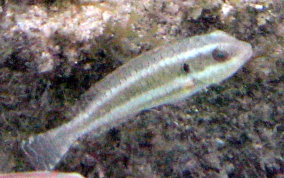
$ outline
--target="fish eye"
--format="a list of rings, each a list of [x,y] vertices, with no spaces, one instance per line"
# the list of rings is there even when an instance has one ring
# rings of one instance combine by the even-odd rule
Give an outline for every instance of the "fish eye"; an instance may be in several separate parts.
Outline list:
[[[212,55],[213,59],[219,62],[221,62],[225,61],[229,59],[229,53],[227,51],[221,50],[217,48],[213,50]]]

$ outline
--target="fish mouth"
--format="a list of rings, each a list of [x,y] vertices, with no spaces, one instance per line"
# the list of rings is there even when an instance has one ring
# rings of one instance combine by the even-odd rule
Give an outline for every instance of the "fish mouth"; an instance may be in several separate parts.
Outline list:
[[[241,46],[242,46],[240,50],[241,50],[241,55],[242,53],[241,59],[246,60],[244,61],[248,61],[252,58],[253,54],[253,50],[252,47],[249,43],[243,42],[242,42]]]

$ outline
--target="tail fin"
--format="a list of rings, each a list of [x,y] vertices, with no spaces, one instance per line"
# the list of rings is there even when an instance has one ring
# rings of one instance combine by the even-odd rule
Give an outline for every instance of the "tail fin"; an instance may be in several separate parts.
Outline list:
[[[22,149],[27,157],[32,166],[37,170],[53,170],[54,168],[62,158],[68,150],[72,143],[73,142],[69,143],[69,139],[61,139],[62,142],[58,143],[56,138],[52,138],[50,135],[46,134],[41,134],[31,137],[27,140],[22,142],[22,146],[21,144]],[[63,142],[68,142],[66,143],[61,143]]]

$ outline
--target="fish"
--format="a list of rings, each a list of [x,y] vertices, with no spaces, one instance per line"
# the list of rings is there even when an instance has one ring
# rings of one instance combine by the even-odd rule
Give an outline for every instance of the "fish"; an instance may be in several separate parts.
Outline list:
[[[210,33],[186,38],[149,51],[139,56],[135,57],[125,64],[119,67],[100,81],[96,82],[82,97],[75,106],[79,108],[74,114],[70,121],[58,127],[37,135],[32,135],[26,140],[22,141],[21,147],[24,152],[29,163],[37,170],[53,170],[68,151],[74,142],[91,131],[101,133],[126,121],[142,111],[165,104],[169,104],[186,99],[205,88],[214,84],[218,84],[223,81],[229,78],[239,70],[243,65],[249,61],[253,53],[252,47],[249,43],[239,40],[232,36],[220,30],[217,30]]]
[[[83,176],[77,173],[70,173],[58,172],[40,171],[34,172],[19,172],[13,173],[1,174],[0,172],[0,178],[84,178]]]

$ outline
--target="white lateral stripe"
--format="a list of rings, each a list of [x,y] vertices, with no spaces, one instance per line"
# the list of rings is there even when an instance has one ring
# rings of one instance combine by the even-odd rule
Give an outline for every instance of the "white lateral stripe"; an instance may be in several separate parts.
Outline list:
[[[153,100],[152,96],[159,97],[161,97],[179,88],[184,86],[185,83],[193,83],[192,78],[184,77],[180,77],[178,78],[177,78],[171,82],[153,89],[140,94],[140,95],[130,99],[127,103],[123,103],[112,109],[112,111],[102,116],[93,122],[92,125],[99,127],[106,124],[111,122],[116,119],[117,119],[117,115],[124,115],[119,113],[129,113],[126,111],[129,111],[133,106],[134,108],[138,105],[149,102]],[[192,94],[194,92],[189,92],[187,96]],[[92,129],[94,129],[93,126]],[[146,109],[148,108],[143,108]]]
[[[210,44],[208,45],[207,45],[202,48],[195,48],[188,51],[186,51],[170,58],[161,59],[158,63],[150,65],[148,68],[145,68],[139,71],[133,76],[124,81],[123,84],[111,89],[111,91],[107,91],[103,98],[102,102],[100,103],[97,102],[92,104],[89,109],[93,111],[99,106],[104,103],[108,101],[114,96],[129,86],[145,77],[147,74],[156,72],[158,69],[163,68],[167,66],[172,65],[179,63],[181,63],[186,59],[192,59],[194,58],[201,53],[206,53],[216,48],[217,44]]]

